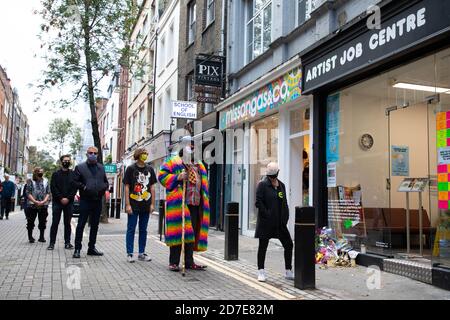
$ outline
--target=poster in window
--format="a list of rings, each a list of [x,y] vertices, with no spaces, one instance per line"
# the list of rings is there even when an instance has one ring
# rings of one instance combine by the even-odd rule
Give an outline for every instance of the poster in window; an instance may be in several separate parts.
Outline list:
[[[339,125],[340,93],[327,97],[327,117],[326,121],[327,126],[326,139],[326,159],[327,163],[335,162],[339,162]]]
[[[409,147],[407,146],[391,146],[391,154],[392,172],[392,176],[409,176]]]

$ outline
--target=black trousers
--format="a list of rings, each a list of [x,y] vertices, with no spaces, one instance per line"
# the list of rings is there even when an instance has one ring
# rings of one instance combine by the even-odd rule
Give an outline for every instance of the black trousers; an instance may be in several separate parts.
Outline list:
[[[3,216],[9,217],[9,213],[11,210],[11,197],[2,197],[1,202],[0,216],[3,218]]]
[[[73,208],[73,203],[71,202],[66,205],[62,205],[61,203],[54,202],[52,208],[52,223],[50,231],[50,243],[55,245],[59,222],[60,224],[61,215],[63,212],[64,222],[64,240],[65,244],[70,244],[71,236],[71,223]]]
[[[198,206],[194,206],[188,205],[189,210],[193,229],[195,237],[197,235],[196,231],[199,227],[199,223],[200,207]],[[171,264],[179,265],[182,247],[181,244],[177,246],[171,246],[170,249],[169,263]],[[185,243],[185,266],[188,268],[194,264],[193,253],[194,243]]]
[[[75,243],[75,250],[82,250],[82,241],[84,228],[87,222],[88,218],[90,219],[90,231],[88,247],[90,249],[94,249],[95,247],[100,218],[102,206],[102,200],[92,200],[80,199],[80,213],[76,230]]]
[[[35,226],[35,221],[37,217],[38,219],[38,228],[42,233],[46,228],[47,219],[48,215],[48,211],[47,208],[34,208],[30,207],[26,209],[27,215],[27,228],[30,232],[31,231],[33,230]]]
[[[286,270],[292,270],[293,243],[288,230],[282,231],[279,238],[278,238],[282,244],[284,251],[285,266]],[[259,238],[258,257],[258,269],[264,269],[265,261],[266,254],[269,242],[270,239],[266,238]]]

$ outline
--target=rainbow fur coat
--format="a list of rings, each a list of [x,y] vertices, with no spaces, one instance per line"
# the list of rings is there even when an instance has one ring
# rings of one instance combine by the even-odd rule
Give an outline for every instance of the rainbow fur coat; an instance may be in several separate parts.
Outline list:
[[[165,241],[168,246],[172,246],[181,245],[182,240],[182,196],[183,182],[177,180],[178,174],[182,173],[184,166],[181,158],[177,155],[170,155],[161,166],[158,175],[158,179],[162,185],[166,188],[166,224]],[[190,243],[194,242],[194,251],[206,251],[210,216],[209,195],[207,174],[206,169],[203,163],[199,162],[199,166],[201,177],[201,207],[199,220],[200,222],[200,230],[195,230],[195,236],[192,225],[189,210],[187,205],[185,205],[185,243]]]

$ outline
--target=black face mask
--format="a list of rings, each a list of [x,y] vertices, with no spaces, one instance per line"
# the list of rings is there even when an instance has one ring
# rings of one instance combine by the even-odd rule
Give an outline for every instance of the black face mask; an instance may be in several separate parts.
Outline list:
[[[278,173],[274,175],[267,175],[268,177],[272,179],[276,179],[278,177]]]
[[[39,173],[36,175],[40,178],[42,178],[44,174],[43,173]]]
[[[64,161],[66,162],[62,162],[62,166],[67,169],[68,168],[69,168],[71,164],[72,163],[68,162]]]

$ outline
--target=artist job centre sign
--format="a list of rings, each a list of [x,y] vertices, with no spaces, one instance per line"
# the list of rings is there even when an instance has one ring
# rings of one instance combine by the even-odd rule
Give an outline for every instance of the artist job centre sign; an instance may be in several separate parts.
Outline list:
[[[446,31],[450,30],[450,1],[423,0],[382,23],[380,29],[367,29],[368,31],[316,60],[304,65],[303,84],[304,93],[308,93],[313,90],[372,64],[418,44],[426,39]]]

